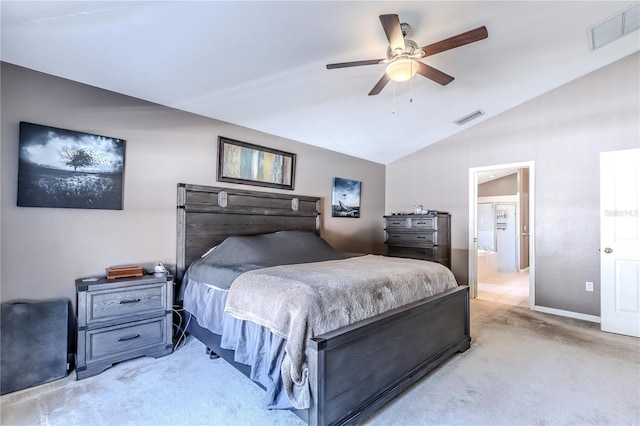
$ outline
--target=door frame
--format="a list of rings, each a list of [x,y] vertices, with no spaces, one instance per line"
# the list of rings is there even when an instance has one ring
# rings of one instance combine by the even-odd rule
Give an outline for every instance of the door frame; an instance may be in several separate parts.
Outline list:
[[[531,310],[536,306],[535,299],[535,161],[520,162],[479,167],[469,169],[469,227],[468,250],[468,284],[470,288],[471,298],[477,298],[477,252],[478,248],[477,241],[477,214],[478,192],[478,172],[496,171],[504,169],[525,168],[529,169],[529,283],[529,306]]]

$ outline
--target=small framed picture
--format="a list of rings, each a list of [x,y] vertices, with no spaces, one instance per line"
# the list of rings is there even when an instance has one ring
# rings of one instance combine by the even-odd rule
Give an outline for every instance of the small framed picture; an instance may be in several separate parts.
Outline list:
[[[332,217],[341,217],[360,218],[360,194],[361,182],[342,178],[334,177],[333,184],[332,207]]]
[[[24,122],[20,122],[19,144],[18,191],[17,205],[25,207],[40,207],[123,210],[123,178],[125,155],[125,140],[115,138]]]

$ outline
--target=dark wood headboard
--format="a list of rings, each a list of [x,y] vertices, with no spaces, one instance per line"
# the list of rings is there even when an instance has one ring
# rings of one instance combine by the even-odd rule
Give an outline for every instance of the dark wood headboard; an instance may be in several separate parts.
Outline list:
[[[254,235],[286,230],[301,230],[320,234],[320,198],[292,194],[272,193],[179,183],[177,189],[177,240],[176,279],[181,280],[187,267],[209,249],[223,241],[227,237],[235,235]]]

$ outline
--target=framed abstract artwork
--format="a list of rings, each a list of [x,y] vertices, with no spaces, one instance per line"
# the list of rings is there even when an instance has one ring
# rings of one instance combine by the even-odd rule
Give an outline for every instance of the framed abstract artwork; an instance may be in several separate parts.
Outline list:
[[[341,217],[360,218],[360,194],[361,182],[342,178],[334,177],[333,184],[332,207],[332,217]]]
[[[40,207],[123,210],[123,178],[126,140],[25,122],[20,122],[19,140],[18,194],[17,205],[25,207]]]
[[[235,140],[220,136],[218,140],[218,164],[217,181],[244,184],[292,190],[294,189],[295,166],[296,155],[291,153]]]

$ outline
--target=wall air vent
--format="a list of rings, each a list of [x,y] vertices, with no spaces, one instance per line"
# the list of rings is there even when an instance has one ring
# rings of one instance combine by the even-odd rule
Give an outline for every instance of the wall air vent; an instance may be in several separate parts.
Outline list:
[[[601,47],[639,28],[640,24],[640,2],[629,7],[597,24],[592,26],[587,29],[588,42],[589,50],[592,51]]]
[[[485,114],[481,109],[472,112],[454,121],[455,124],[460,125],[466,124],[466,123],[475,119]]]

